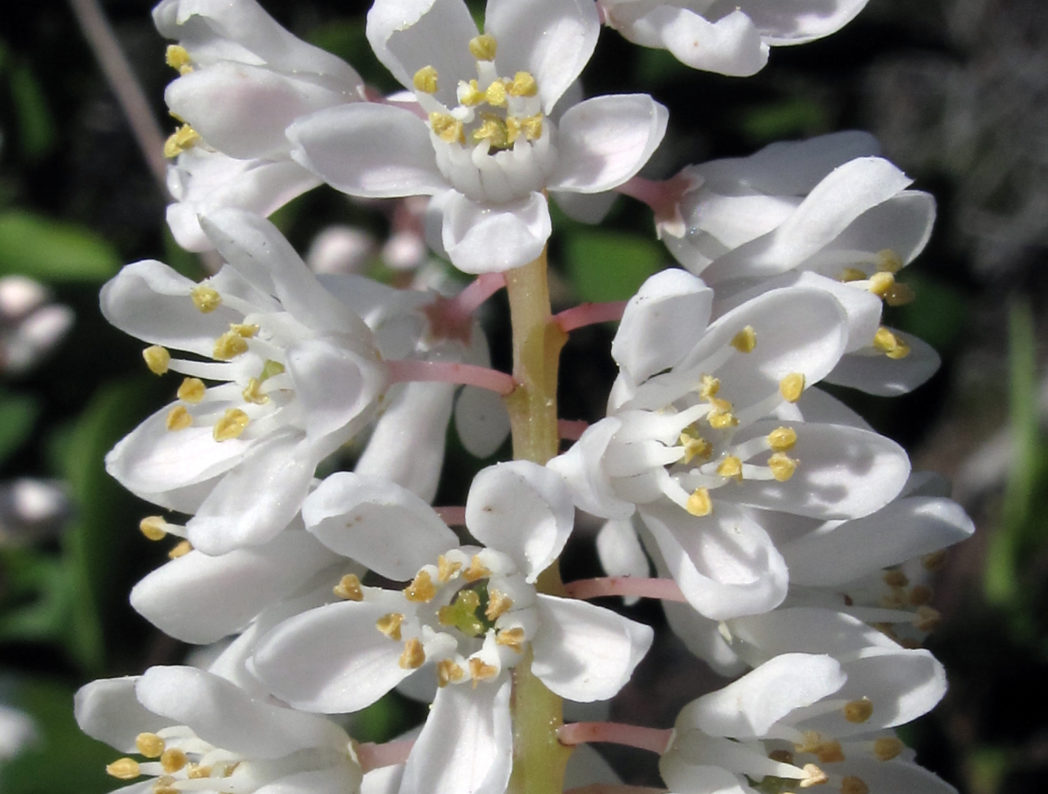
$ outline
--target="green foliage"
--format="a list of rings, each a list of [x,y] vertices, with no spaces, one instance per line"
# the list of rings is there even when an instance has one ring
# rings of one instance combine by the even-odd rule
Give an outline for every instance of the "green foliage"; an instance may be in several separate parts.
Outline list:
[[[630,234],[601,230],[575,232],[567,239],[565,245],[566,268],[581,300],[589,302],[619,301],[628,299],[640,286],[644,280],[663,266],[668,256],[658,242]]]
[[[44,281],[101,281],[115,274],[120,263],[120,258],[111,244],[81,225],[61,221],[21,210],[8,210],[0,213],[0,275],[19,273]]]
[[[37,405],[31,397],[14,395],[0,389],[0,462],[4,461],[26,440],[30,433],[39,410]]]

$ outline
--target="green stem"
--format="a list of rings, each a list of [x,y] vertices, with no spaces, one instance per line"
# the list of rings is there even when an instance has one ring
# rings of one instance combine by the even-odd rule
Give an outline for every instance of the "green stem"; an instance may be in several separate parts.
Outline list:
[[[548,288],[546,251],[534,262],[505,274],[511,313],[514,365],[513,374],[519,386],[506,400],[512,431],[514,458],[544,463],[558,453],[557,405],[556,400],[559,355],[567,336],[552,320]],[[561,699],[548,690],[531,672],[531,654],[528,650],[526,658],[514,668],[512,702],[514,741],[513,745],[514,761],[508,794],[562,794],[565,766],[572,751],[558,741],[556,731],[563,724]],[[538,585],[540,592],[564,593],[558,569],[556,562],[540,575]]]

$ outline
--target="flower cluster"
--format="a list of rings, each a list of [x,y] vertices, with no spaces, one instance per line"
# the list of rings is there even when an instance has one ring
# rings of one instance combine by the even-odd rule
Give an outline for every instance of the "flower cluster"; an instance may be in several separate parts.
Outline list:
[[[653,750],[671,792],[778,792],[824,785],[845,793],[952,790],[916,763],[893,729],[929,711],[946,691],[943,668],[920,643],[937,621],[930,576],[973,525],[935,477],[911,472],[907,453],[818,386],[822,381],[888,396],[918,387],[938,365],[928,345],[884,325],[884,310],[916,298],[898,275],[927,242],[935,205],[860,132],[773,145],[749,157],[690,165],[663,182],[637,176],[665,135],[669,111],[646,93],[583,97],[578,81],[606,24],[639,45],[664,47],[689,66],[745,76],[764,66],[769,46],[802,43],[835,32],[861,10],[866,0],[719,3],[624,0],[489,0],[479,27],[464,0],[375,0],[366,18],[367,42],[405,91],[384,98],[343,61],[292,36],[251,0],[163,0],[152,12],[178,74],[165,98],[182,125],[169,140],[172,233],[185,248],[218,251],[223,267],[197,282],[152,259],[128,265],[102,289],[102,310],[109,322],[146,343],[142,358],[152,374],[171,378],[174,399],[119,442],[105,460],[110,475],[158,509],[139,525],[148,539],[178,538],[168,561],[134,586],[131,604],[163,632],[208,649],[190,666],[154,666],[140,676],[91,682],[78,693],[75,712],[84,731],[126,753],[107,768],[133,792],[520,794],[599,784],[614,792],[615,774],[583,742],[617,742]],[[356,197],[398,199],[436,254],[477,279],[456,290],[400,289],[346,272],[314,273],[265,215],[321,183]],[[626,304],[580,306],[552,315],[546,278],[551,199],[577,219],[598,220],[618,192],[652,207],[659,236],[680,264],[652,275]],[[600,713],[632,678],[654,639],[654,628],[588,598],[660,599],[670,627],[700,660],[734,681],[682,707],[673,727],[568,720]],[[618,368],[603,418],[591,424],[557,420],[557,355],[573,329],[618,320],[610,353]],[[416,731],[380,745],[352,739],[352,716],[395,690],[431,705]],[[480,461],[463,506],[434,507],[450,427]],[[508,292],[514,349],[512,373],[495,371],[476,309],[502,288]],[[608,576],[563,583],[559,559],[564,551],[598,559]],[[575,528],[576,510],[605,521],[593,547]],[[515,459],[489,463],[510,430]]]

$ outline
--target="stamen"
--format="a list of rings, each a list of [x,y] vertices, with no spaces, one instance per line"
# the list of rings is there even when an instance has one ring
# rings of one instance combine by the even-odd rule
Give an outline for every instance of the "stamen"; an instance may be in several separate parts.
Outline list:
[[[497,43],[495,37],[489,34],[481,34],[474,37],[470,40],[468,45],[470,53],[479,61],[493,61],[496,55],[497,47]]]
[[[506,86],[500,79],[491,83],[485,90],[485,99],[492,107],[504,107],[507,102],[507,90]]]
[[[175,405],[168,413],[166,419],[166,426],[169,431],[183,430],[193,425],[193,417],[183,405]]]
[[[916,609],[915,616],[913,623],[918,630],[925,632],[933,631],[937,627],[941,621],[941,613],[937,610],[923,604]]]
[[[745,353],[752,352],[755,348],[757,339],[755,330],[751,325],[747,325],[732,338],[730,345],[740,352]]]
[[[243,338],[247,339],[255,337],[260,329],[258,324],[230,324],[230,330]]]
[[[794,372],[787,375],[781,380],[779,385],[781,394],[784,399],[791,403],[796,403],[800,398],[805,387],[805,376],[801,373]]]
[[[806,778],[802,779],[799,784],[801,788],[808,788],[817,785],[825,784],[828,780],[828,775],[815,764],[806,764],[802,767],[802,771],[806,773]]]
[[[857,268],[851,267],[846,267],[838,276],[838,280],[845,283],[866,280],[867,274],[863,271]]]
[[[416,602],[427,603],[435,597],[437,591],[432,581],[431,575],[425,570],[420,570],[416,576],[407,588],[404,589],[405,596],[409,601]]]
[[[930,571],[935,571],[939,570],[943,567],[948,556],[947,550],[943,549],[928,554],[921,557],[921,564],[924,569]]]
[[[891,249],[883,249],[876,254],[876,267],[878,271],[885,272],[895,273],[902,269],[903,263],[898,253]]]
[[[717,394],[720,388],[720,380],[708,374],[702,375],[698,392],[701,399],[705,400],[709,400]]]
[[[895,284],[894,276],[891,272],[883,271],[874,274],[869,278],[868,290],[879,297],[884,297]]]
[[[497,632],[496,637],[496,643],[508,647],[518,652],[522,652],[522,648],[525,637],[524,629],[519,627],[515,627]]]
[[[529,97],[536,96],[538,92],[537,82],[533,75],[529,72],[523,71],[518,71],[511,82],[507,86],[508,93],[512,96],[521,97]]]
[[[448,560],[444,555],[439,555],[437,563],[438,575],[438,581],[445,584],[462,566],[462,562],[452,561]]]
[[[843,708],[843,712],[846,720],[855,724],[863,723],[869,720],[873,713],[874,709],[872,702],[869,698],[864,697],[859,699],[848,702]]]
[[[463,578],[468,582],[473,582],[483,578],[491,577],[491,571],[484,566],[480,561],[478,555],[474,555],[471,559],[470,565],[463,573]]]
[[[866,783],[860,778],[853,776],[847,776],[842,779],[841,788],[841,794],[869,794],[870,789]]]
[[[528,141],[533,141],[541,138],[543,130],[543,115],[541,113],[521,119],[521,127]]]
[[[707,488],[702,487],[696,489],[688,498],[685,508],[691,515],[698,517],[703,517],[711,514],[712,510],[712,502]]]
[[[443,114],[436,112],[429,113],[429,120],[431,128],[438,138],[447,143],[464,143],[465,141],[462,122],[447,114]]]
[[[890,587],[903,587],[907,585],[909,581],[905,573],[898,569],[891,569],[885,571],[881,579]]]
[[[428,94],[434,94],[438,89],[438,71],[431,65],[427,65],[416,71],[413,77],[413,85],[416,90]]]
[[[790,450],[796,444],[797,438],[796,430],[785,426],[774,429],[766,438],[770,449],[775,452],[785,452]]]
[[[784,749],[772,750],[768,755],[769,759],[782,763],[794,765],[794,755],[789,751]]]
[[[261,392],[261,384],[259,380],[255,378],[251,378],[246,386],[242,391],[242,396],[245,401],[254,404],[264,404],[269,402],[269,396]]]
[[[484,114],[482,124],[472,132],[471,137],[474,143],[481,143],[486,142],[492,147],[498,149],[505,149],[508,145],[508,130],[505,121],[491,114]]]
[[[485,94],[480,90],[476,79],[473,79],[468,82],[462,81],[458,84],[457,95],[460,104],[466,107],[473,107],[482,103],[485,99]],[[437,132],[435,126],[433,131]],[[431,116],[431,125],[432,123],[432,114]]]
[[[144,732],[137,735],[135,741],[136,748],[140,754],[147,758],[159,758],[165,750],[165,741],[155,733]]]
[[[713,447],[712,443],[703,438],[693,428],[686,428],[680,433],[679,440],[679,445],[683,448],[684,452],[683,462],[687,464],[697,457],[707,460],[711,458],[713,451]]]
[[[905,284],[897,282],[882,296],[885,302],[888,306],[896,307],[908,304],[914,301],[916,297],[915,293],[912,288]]]
[[[220,306],[222,302],[221,295],[211,286],[199,284],[192,289],[190,293],[193,303],[200,312],[206,314],[212,312]]]
[[[484,614],[488,621],[494,622],[499,617],[509,611],[513,605],[512,599],[508,596],[494,589],[490,589],[488,594],[489,600],[486,608]]]
[[[783,453],[777,452],[770,456],[767,464],[775,479],[780,482],[788,481],[794,474],[799,462]]]
[[[334,586],[333,592],[336,596],[345,600],[354,601],[362,601],[364,597],[359,577],[354,574],[347,574],[342,577],[338,584]]]
[[[161,765],[164,771],[169,774],[177,772],[184,768],[188,762],[188,758],[183,750],[176,748],[169,748],[163,752],[160,758]]]
[[[149,370],[156,375],[164,375],[168,370],[171,356],[168,350],[162,346],[158,345],[153,345],[143,350],[142,354],[145,362]]]
[[[399,666],[403,669],[418,669],[425,661],[425,654],[420,641],[416,638],[412,638],[406,641],[404,650],[398,661]]]
[[[479,658],[473,657],[468,660],[470,676],[473,680],[474,688],[478,681],[489,679],[496,676],[498,672],[497,668],[484,662]]]
[[[141,775],[139,763],[130,758],[125,757],[111,763],[106,766],[106,772],[111,776],[123,780],[131,780]]]
[[[211,776],[212,768],[211,766],[201,766],[194,764],[190,764],[187,770],[187,777],[190,779],[203,779]]]
[[[438,687],[443,687],[450,683],[456,682],[462,679],[465,675],[465,670],[451,659],[445,659],[437,663],[436,667],[437,671]]]
[[[188,124],[183,124],[173,133],[166,140],[163,147],[163,153],[166,158],[173,159],[186,150],[192,147],[200,141],[200,135]]]
[[[395,641],[400,641],[401,637],[401,626],[405,617],[402,613],[393,612],[382,616],[376,622],[376,628],[386,636]]]
[[[166,526],[167,522],[160,516],[149,516],[141,520],[139,524],[140,532],[148,539],[152,541],[158,541],[167,536]],[[152,736],[156,734],[140,734],[139,738],[147,735]],[[144,755],[150,756],[142,750],[139,745],[139,750]]]
[[[177,398],[186,402],[193,404],[201,402],[206,392],[206,387],[201,379],[193,377],[185,377],[176,394]]]
[[[885,736],[874,739],[873,748],[873,753],[879,760],[884,761],[890,760],[898,756],[904,748],[903,744],[898,738],[890,736]]]
[[[212,355],[214,359],[222,361],[228,361],[248,351],[248,345],[245,336],[232,329],[219,336],[215,343]]]
[[[883,326],[877,330],[874,336],[873,343],[874,348],[885,354],[887,357],[895,360],[904,358],[909,355],[911,351],[909,346],[899,337],[887,328]]]
[[[721,462],[716,469],[716,473],[720,476],[733,479],[740,481],[743,479],[742,466],[742,461],[738,457],[732,456],[727,456]]]
[[[184,75],[192,71],[191,60],[187,50],[183,46],[171,44],[167,46],[165,53],[165,61],[167,65],[176,70],[182,75]]]
[[[182,540],[168,552],[168,557],[173,560],[186,555],[194,549],[188,540]]]
[[[931,600],[933,596],[933,592],[931,588],[925,585],[917,585],[910,589],[907,599],[910,605],[915,606],[920,606],[928,604]]]
[[[244,431],[248,425],[249,421],[248,415],[244,411],[234,408],[232,409],[227,409],[223,417],[216,422],[213,429],[213,436],[216,442],[220,442],[230,440],[239,437]]]

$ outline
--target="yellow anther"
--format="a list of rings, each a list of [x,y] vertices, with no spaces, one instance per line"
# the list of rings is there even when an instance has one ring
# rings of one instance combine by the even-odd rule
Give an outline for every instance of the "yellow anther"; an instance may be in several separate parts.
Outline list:
[[[853,723],[863,723],[869,720],[873,713],[874,709],[872,701],[869,698],[864,697],[849,702],[843,707],[843,711],[846,721]]]
[[[767,464],[773,476],[777,481],[782,482],[788,481],[794,474],[798,464],[798,461],[781,452],[776,452],[770,456]]]
[[[425,661],[425,654],[420,640],[416,638],[410,638],[405,643],[404,650],[398,661],[399,666],[403,669],[418,669]]]
[[[828,780],[826,773],[816,765],[809,763],[802,766],[802,771],[806,774],[805,778],[801,780],[799,784],[801,788],[808,788],[817,785],[825,784]]]
[[[437,674],[438,686],[443,687],[450,683],[456,682],[462,679],[465,675],[465,671],[460,665],[449,659],[439,661],[436,666]]]
[[[145,362],[149,370],[157,375],[164,375],[168,370],[171,356],[168,350],[162,346],[158,345],[153,345],[143,350],[142,354]]]
[[[779,385],[780,393],[784,399],[791,403],[796,403],[802,395],[805,385],[805,376],[801,373],[794,372],[787,375],[780,381]]]
[[[521,122],[517,117],[511,116],[507,116],[505,120],[507,143],[507,148],[511,147],[522,134]]]
[[[471,559],[469,567],[462,574],[464,579],[468,582],[473,582],[491,576],[491,571],[480,562],[478,555],[474,555]]]
[[[258,333],[260,329],[260,326],[256,324],[230,324],[230,331],[245,339],[249,339],[255,337]]]
[[[727,478],[732,478],[741,481],[743,477],[742,468],[742,460],[735,456],[727,456],[721,461],[716,470],[718,475]]]
[[[106,766],[106,772],[111,776],[123,780],[130,780],[140,776],[140,765],[133,759],[125,757],[117,760],[111,763]]]
[[[436,112],[429,113],[430,126],[436,136],[446,143],[464,143],[464,139],[463,126],[462,122],[449,115]]]
[[[165,52],[165,61],[168,66],[178,71],[182,75],[186,74],[192,70],[191,59],[187,50],[183,47],[179,45],[168,45]]]
[[[422,569],[404,591],[405,596],[409,601],[421,603],[427,603],[435,597],[436,593],[436,588],[428,571]]]
[[[364,597],[359,577],[354,574],[347,574],[342,577],[337,585],[333,586],[333,593],[338,597],[350,601],[362,601]]]
[[[478,681],[490,679],[497,675],[498,670],[495,666],[487,664],[477,657],[471,657],[468,661],[470,675],[473,680],[475,686]]]
[[[438,72],[431,64],[418,69],[413,76],[413,85],[416,90],[428,94],[434,94],[438,89]]]
[[[839,742],[835,740],[826,740],[819,743],[813,752],[821,763],[837,763],[846,760],[841,746]]]
[[[543,115],[540,113],[532,116],[526,117],[520,120],[520,126],[527,140],[532,141],[541,138],[543,131]]]
[[[507,89],[510,95],[518,97],[529,97],[536,96],[538,92],[537,82],[533,75],[529,72],[523,71],[518,71],[507,85]]]
[[[220,306],[222,302],[221,296],[217,290],[210,286],[202,284],[198,284],[191,290],[190,295],[194,304],[199,311],[206,314],[212,312]]]
[[[248,415],[241,409],[232,408],[226,410],[225,414],[214,424],[213,435],[215,441],[221,442],[237,438],[242,434],[248,425],[249,421]]]
[[[496,635],[496,643],[508,647],[518,652],[522,652],[525,636],[524,629],[519,627],[514,627],[499,631]]]
[[[890,760],[898,756],[904,748],[903,744],[898,738],[891,736],[885,736],[874,739],[873,746],[873,753],[879,760],[884,761]]]
[[[883,297],[886,304],[893,307],[905,305],[914,301],[916,297],[915,292],[906,284],[896,282],[893,286]]]
[[[248,345],[246,340],[242,335],[231,329],[220,336],[216,341],[213,349],[212,356],[215,360],[228,361],[244,353],[248,350]]]
[[[159,760],[164,771],[169,774],[182,770],[188,764],[188,758],[183,750],[176,748],[168,748],[162,754]]]
[[[194,549],[188,540],[182,540],[172,548],[168,553],[168,557],[173,560],[186,555]]]
[[[386,636],[393,640],[398,641],[401,639],[401,626],[405,616],[401,613],[394,612],[382,616],[376,622],[376,628]]]
[[[842,779],[841,786],[841,794],[869,794],[870,789],[866,783],[858,777],[854,776],[846,776]]]
[[[947,550],[941,549],[921,557],[921,564],[924,569],[930,571],[937,571],[943,567],[948,556]]]
[[[712,428],[721,430],[736,426],[740,423],[738,419],[730,410],[725,410],[717,409],[707,414],[707,420]],[[722,403],[727,401],[718,401]],[[731,404],[728,403],[729,409]]]
[[[146,758],[159,758],[165,750],[165,741],[155,733],[147,732],[137,734],[135,741],[135,745],[138,752]]]
[[[877,330],[874,337],[873,344],[874,348],[885,354],[887,357],[895,360],[904,358],[909,355],[911,351],[909,345],[904,342],[901,338],[885,327],[882,327]]]
[[[259,380],[255,378],[251,378],[246,386],[241,392],[243,399],[247,402],[255,404],[264,404],[269,401],[269,397],[261,391],[261,384]]]
[[[846,267],[838,276],[838,280],[845,283],[857,281],[862,281],[867,279],[867,274],[860,269],[852,267]]]
[[[485,114],[481,125],[471,133],[471,138],[474,143],[487,142],[491,148],[504,149],[508,147],[508,129],[504,120],[489,114]]]
[[[747,325],[734,336],[731,341],[730,345],[740,352],[747,353],[751,352],[755,349],[757,338],[755,330],[751,325]]]
[[[485,90],[485,99],[487,103],[494,107],[504,107],[507,102],[507,86],[500,80],[494,80]]]
[[[935,629],[941,621],[941,614],[938,610],[925,605],[916,608],[913,624],[919,630],[925,632],[929,632]]]
[[[468,45],[470,53],[479,61],[491,61],[495,59],[497,48],[497,43],[495,37],[489,34],[481,34],[474,37],[470,40]]]
[[[909,579],[904,572],[898,569],[889,569],[884,572],[882,576],[884,583],[890,587],[904,587],[909,583]]]
[[[204,397],[206,392],[206,388],[204,384],[200,379],[192,377],[186,377],[180,385],[176,394],[178,399],[192,404],[199,403]]]
[[[700,398],[704,400],[709,400],[715,396],[719,391],[720,387],[720,380],[708,374],[702,375],[698,390]]]
[[[151,794],[183,794],[180,790],[173,785],[174,779],[166,776],[163,778],[158,779],[151,790]]]
[[[139,524],[140,532],[148,539],[152,541],[158,541],[167,536],[166,521],[160,516],[150,516],[142,519]],[[140,737],[143,736],[154,734],[140,734]],[[139,748],[143,755],[147,754]]]
[[[457,94],[460,104],[466,107],[472,107],[480,104],[485,101],[485,93],[480,90],[476,78],[467,82],[463,81],[459,83]]]
[[[168,413],[166,419],[166,426],[169,431],[183,430],[193,425],[193,418],[184,405],[175,405]]]
[[[707,488],[697,488],[689,497],[686,503],[685,509],[692,515],[698,517],[703,517],[711,514],[713,508],[711,499]]]
[[[683,463],[687,464],[697,457],[707,460],[711,458],[713,450],[712,443],[703,438],[694,430],[690,428],[686,428],[679,436],[679,443],[684,451]]]
[[[917,585],[910,589],[907,598],[908,603],[912,606],[920,606],[928,604],[931,600],[933,595],[932,589],[925,585]]]
[[[202,766],[195,764],[190,764],[187,770],[187,777],[190,779],[203,779],[211,776],[212,768],[211,766]]]
[[[199,142],[200,138],[199,134],[188,124],[183,124],[173,133],[166,139],[163,148],[163,153],[166,158],[172,159]]]
[[[511,609],[513,605],[512,599],[508,596],[494,589],[490,589],[488,595],[489,599],[484,614],[488,621],[494,621]]]
[[[874,294],[883,298],[891,289],[895,283],[895,279],[893,274],[886,271],[874,273],[870,278],[868,284],[868,290]]]
[[[782,426],[775,429],[766,437],[767,442],[771,450],[775,452],[785,452],[791,449],[795,446],[797,439],[797,434],[795,430],[791,428]]]
[[[444,555],[439,555],[437,563],[438,579],[442,583],[447,582],[462,566],[462,562],[452,561],[448,560]]]
[[[902,269],[904,265],[898,253],[891,249],[883,249],[876,254],[876,268],[878,271],[895,273]]]

